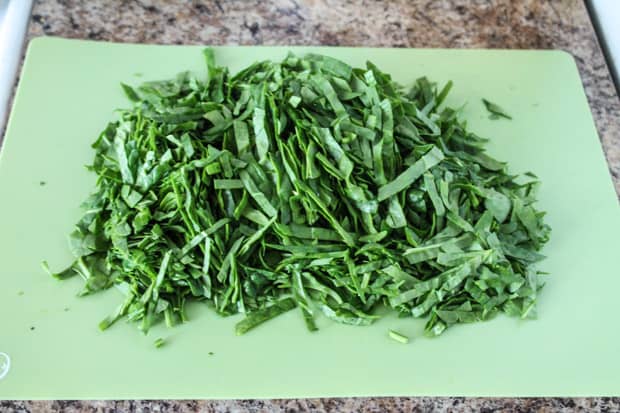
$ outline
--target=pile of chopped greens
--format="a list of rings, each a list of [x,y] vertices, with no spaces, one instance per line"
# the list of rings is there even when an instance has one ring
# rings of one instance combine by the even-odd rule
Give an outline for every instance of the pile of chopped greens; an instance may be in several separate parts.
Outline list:
[[[468,130],[456,111],[442,105],[452,83],[441,88],[421,77],[407,91],[369,61],[366,68],[354,68],[331,57],[311,54],[304,57],[289,55],[280,63],[265,61],[252,64],[234,75],[215,64],[213,50],[204,51],[209,74],[205,82],[186,72],[172,80],[147,82],[135,88],[121,85],[134,107],[120,112],[120,119],[108,125],[93,145],[96,155],[90,169],[98,175],[96,189],[84,204],[85,213],[70,238],[76,262],[55,277],[62,279],[78,274],[85,280],[82,296],[115,286],[126,296],[115,312],[99,324],[102,330],[124,317],[145,332],[162,318],[169,325],[187,320],[184,309],[188,301],[201,301],[221,315],[246,314],[235,330],[239,335],[274,317],[297,307],[309,330],[314,330],[317,311],[336,322],[367,326],[377,319],[379,307],[387,307],[402,316],[425,317],[427,335],[439,335],[452,324],[486,320],[501,312],[526,318],[534,317],[536,299],[542,283],[534,264],[543,257],[538,253],[551,231],[533,205],[538,184],[534,175],[515,176],[483,150],[486,141]]]

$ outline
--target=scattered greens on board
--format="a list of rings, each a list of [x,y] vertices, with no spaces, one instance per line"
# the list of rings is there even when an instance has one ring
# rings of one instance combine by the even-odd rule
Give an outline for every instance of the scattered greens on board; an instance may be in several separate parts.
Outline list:
[[[296,307],[309,330],[316,330],[315,313],[341,323],[364,326],[378,319],[376,308],[385,305],[403,317],[425,317],[427,335],[436,336],[453,324],[487,320],[499,312],[524,318],[534,318],[537,295],[543,284],[534,264],[544,257],[538,252],[548,239],[550,230],[534,205],[538,183],[532,173],[520,178],[507,172],[506,165],[484,153],[485,140],[468,130],[456,111],[441,105],[453,84],[440,88],[423,76],[407,91],[369,61],[366,68],[354,68],[329,56],[287,56],[282,62],[258,61],[234,75],[215,64],[213,50],[204,51],[208,72],[206,82],[186,72],[171,80],[147,82],[135,88],[121,85],[134,107],[122,111],[119,120],[109,124],[94,143],[95,159],[89,169],[98,175],[96,189],[83,205],[85,212],[69,239],[76,260],[68,269],[52,275],[62,280],[78,273],[85,281],[81,296],[116,286],[125,296],[118,308],[99,325],[104,330],[121,318],[136,322],[143,333],[162,318],[168,326],[187,321],[185,306],[188,301],[201,301],[221,315],[247,314],[235,329],[239,335]],[[389,336],[402,342],[407,338],[392,331]]]
[[[494,120],[498,119],[503,118],[511,120],[513,118],[504,111],[500,106],[483,98],[482,101],[485,107],[490,114],[489,117],[490,119]]]
[[[406,336],[400,333],[393,330],[389,330],[388,333],[389,337],[398,342],[405,344],[409,343],[409,338]]]

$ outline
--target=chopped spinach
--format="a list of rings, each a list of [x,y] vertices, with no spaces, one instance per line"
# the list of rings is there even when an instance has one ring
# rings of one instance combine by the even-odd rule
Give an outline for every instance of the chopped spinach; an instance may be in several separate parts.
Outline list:
[[[485,140],[467,129],[456,110],[441,106],[453,83],[440,89],[426,78],[417,79],[407,91],[371,63],[357,69],[331,57],[312,54],[300,57],[289,54],[282,62],[258,61],[234,75],[216,64],[212,49],[204,52],[208,75],[205,82],[186,72],[170,80],[146,82],[137,87],[120,85],[134,106],[120,112],[120,118],[106,126],[92,146],[96,154],[90,170],[98,176],[95,190],[83,205],[85,213],[70,236],[70,247],[77,260],[67,269],[52,275],[61,280],[77,274],[85,280],[80,295],[87,295],[116,286],[125,296],[117,309],[99,325],[104,330],[122,317],[136,324],[145,334],[154,323],[163,321],[169,326],[188,320],[184,309],[188,301],[202,301],[221,315],[244,313],[247,317],[236,325],[238,335],[297,307],[309,330],[314,331],[316,311],[337,322],[366,326],[378,318],[377,308],[385,305],[402,316],[425,317],[427,335],[439,335],[452,324],[486,320],[501,312],[526,318],[535,317],[535,303],[543,283],[534,265],[544,257],[537,251],[548,241],[550,229],[543,221],[544,213],[535,208],[537,180],[524,181],[507,172],[506,165],[485,154]],[[487,109],[499,116],[510,117],[485,99]],[[389,337],[404,342],[408,338],[391,331]]]
[[[489,118],[493,120],[499,119],[500,118],[511,119],[513,118],[504,111],[500,106],[494,103],[489,101],[486,99],[482,99],[482,101],[485,107],[490,114]]]
[[[388,333],[389,337],[398,342],[405,344],[409,343],[409,338],[406,336],[400,333],[393,330],[389,330]]]

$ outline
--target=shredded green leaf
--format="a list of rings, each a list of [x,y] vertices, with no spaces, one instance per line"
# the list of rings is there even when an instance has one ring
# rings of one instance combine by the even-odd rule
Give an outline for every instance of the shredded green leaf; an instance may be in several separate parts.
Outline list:
[[[396,341],[400,343],[405,344],[409,343],[409,338],[406,336],[400,333],[393,330],[389,330],[388,333],[389,337]]]
[[[489,101],[486,99],[482,99],[482,101],[485,107],[490,114],[489,118],[494,120],[499,118],[512,119],[512,117],[505,112],[500,106],[494,103]]]
[[[97,175],[96,188],[83,204],[85,213],[70,236],[70,247],[76,261],[63,271],[53,274],[44,262],[44,269],[59,280],[78,275],[85,281],[80,296],[115,287],[125,296],[118,308],[98,325],[103,331],[122,318],[134,323],[146,334],[153,324],[164,321],[168,327],[187,320],[186,303],[198,300],[221,315],[244,314],[235,331],[240,335],[296,307],[310,332],[315,330],[317,313],[342,324],[371,325],[386,306],[401,316],[425,317],[427,334],[436,336],[455,324],[489,319],[499,312],[530,319],[536,316],[535,304],[543,282],[535,266],[543,257],[539,251],[548,240],[550,231],[535,205],[538,182],[532,174],[523,179],[508,173],[506,165],[485,154],[485,140],[467,129],[456,110],[444,106],[452,82],[440,89],[426,78],[418,79],[406,90],[371,63],[359,69],[328,56],[288,56],[280,62],[258,61],[234,75],[216,64],[213,49],[204,52],[208,75],[205,81],[185,72],[170,80],[147,82],[137,86],[120,85],[133,105],[105,128],[92,146],[96,154],[90,170]],[[491,113],[510,118],[498,106],[483,100]],[[406,343],[407,337],[390,330],[391,338]]]

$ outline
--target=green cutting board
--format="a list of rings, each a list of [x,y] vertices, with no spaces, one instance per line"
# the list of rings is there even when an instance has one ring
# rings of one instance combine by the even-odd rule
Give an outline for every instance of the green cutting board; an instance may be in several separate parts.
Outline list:
[[[298,311],[292,311],[239,338],[232,328],[239,317],[221,318],[199,303],[189,308],[190,323],[170,329],[158,325],[145,337],[132,325],[122,322],[101,333],[96,324],[120,304],[121,296],[115,289],[87,298],[76,298],[81,280],[56,281],[44,273],[39,263],[47,259],[54,270],[72,262],[65,239],[80,215],[79,205],[93,187],[95,178],[82,167],[92,160],[90,144],[114,115],[114,109],[129,105],[118,85],[170,77],[185,69],[205,73],[200,47],[115,44],[39,37],[30,43],[0,159],[0,352],[10,355],[11,367],[0,383],[0,399],[246,398],[430,395],[511,396],[575,396],[620,395],[620,210],[573,58],[560,51],[438,50],[299,47],[220,47],[215,50],[217,61],[235,71],[259,59],[281,59],[288,51],[324,53],[361,66],[368,58],[405,85],[424,74],[439,82],[455,81],[449,105],[467,104],[463,110],[472,130],[491,139],[489,152],[508,162],[512,172],[534,171],[542,180],[539,208],[548,211],[547,221],[554,230],[540,268],[551,273],[539,299],[539,320],[527,321],[500,316],[491,321],[452,328],[439,338],[424,338],[422,320],[386,318],[369,327],[344,326],[320,319],[318,332],[309,334]],[[515,119],[490,121],[480,99],[484,97],[498,103]],[[407,346],[386,337],[390,327],[413,338]],[[153,341],[165,337],[167,344],[156,350]]]

